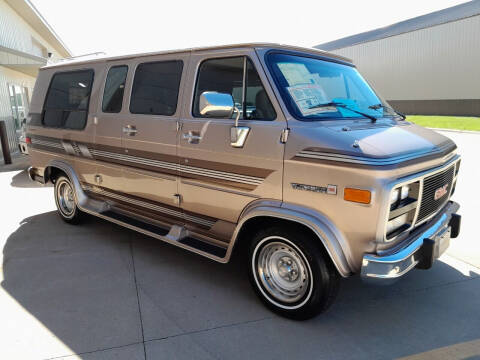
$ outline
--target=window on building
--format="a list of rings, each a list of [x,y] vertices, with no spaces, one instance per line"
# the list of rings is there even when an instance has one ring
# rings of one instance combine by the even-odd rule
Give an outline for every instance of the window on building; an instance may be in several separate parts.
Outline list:
[[[130,104],[130,112],[137,114],[150,114],[171,116],[176,112],[179,89],[183,65],[183,61],[170,61],[143,63],[138,66],[135,73]]]
[[[243,57],[232,57],[206,60],[200,66],[195,92],[193,111],[194,116],[198,117],[202,117],[199,110],[199,103],[200,95],[206,91],[212,91],[231,94],[234,100],[235,105],[241,112],[241,119],[256,120],[272,120],[277,116],[261,82],[260,78],[251,61]],[[237,116],[234,113],[232,117]]]
[[[9,83],[8,88],[10,97],[10,101],[15,128],[16,130],[20,130],[26,121],[27,113],[28,113],[28,109],[27,105],[25,101],[27,95],[23,92],[25,88],[17,85],[10,85]]]
[[[128,71],[128,66],[115,66],[109,69],[107,76],[103,97],[102,108],[103,112],[110,113],[117,113],[121,111],[122,107],[123,98],[126,78]]]
[[[93,70],[82,70],[77,71],[58,73],[53,76],[47,96],[44,108],[43,121],[44,125],[50,127],[56,127],[72,129],[84,129],[88,114],[88,108],[93,80],[94,74]]]

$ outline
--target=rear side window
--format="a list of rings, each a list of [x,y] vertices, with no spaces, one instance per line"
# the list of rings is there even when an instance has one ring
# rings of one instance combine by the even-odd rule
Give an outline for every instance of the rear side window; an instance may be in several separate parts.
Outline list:
[[[199,110],[199,100],[202,93],[206,91],[213,91],[232,95],[235,105],[241,112],[241,119],[254,120],[272,120],[276,118],[276,113],[266,93],[259,76],[252,62],[248,58],[241,56],[242,57],[221,58],[205,60],[200,66],[198,74],[193,107],[193,115],[196,117],[202,117]],[[232,117],[236,116],[235,112]]]
[[[138,65],[134,79],[130,104],[130,112],[137,114],[173,115],[176,111],[180,83],[183,66],[183,61],[170,61],[143,63]]]
[[[102,107],[102,111],[108,113],[117,113],[121,111],[122,107],[123,98],[124,94],[125,82],[128,71],[128,66],[114,66],[108,71],[103,97]]]
[[[93,70],[82,70],[80,71],[65,72],[55,74],[52,78],[45,103],[43,117],[43,126],[52,127],[72,129],[84,129],[88,114],[88,109],[94,74]]]

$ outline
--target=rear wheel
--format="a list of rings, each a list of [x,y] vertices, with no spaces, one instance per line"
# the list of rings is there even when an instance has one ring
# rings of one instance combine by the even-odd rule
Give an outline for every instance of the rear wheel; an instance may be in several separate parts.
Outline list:
[[[309,319],[326,310],[333,302],[338,292],[339,284],[339,275],[328,256],[316,239],[312,238],[308,232],[304,232],[284,226],[275,226],[256,233],[249,250],[249,275],[251,283],[260,299],[273,311],[283,316],[300,320]]]
[[[69,179],[65,176],[61,175],[55,180],[54,195],[56,204],[58,212],[61,218],[68,223],[77,224],[81,219],[83,214],[78,208],[76,204],[76,199],[73,185]]]

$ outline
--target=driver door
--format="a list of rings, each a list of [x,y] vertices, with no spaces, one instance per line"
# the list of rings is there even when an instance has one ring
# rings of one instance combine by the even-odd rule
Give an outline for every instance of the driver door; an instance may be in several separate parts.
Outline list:
[[[180,177],[179,190],[187,228],[197,233],[204,233],[221,240],[228,241],[243,209],[251,202],[261,198],[282,200],[283,159],[284,147],[280,140],[282,131],[286,126],[286,122],[278,105],[273,101],[274,97],[263,72],[256,69],[262,69],[254,51],[243,50],[226,55],[215,52],[196,53],[192,55],[188,78],[191,82],[187,88],[192,92],[185,95],[186,102],[182,115],[178,141],[179,173]],[[231,94],[240,113],[239,125],[250,129],[243,147],[233,147],[231,141],[231,129],[234,124],[234,113],[231,119],[202,116],[199,111],[199,100],[201,93],[211,91]]]

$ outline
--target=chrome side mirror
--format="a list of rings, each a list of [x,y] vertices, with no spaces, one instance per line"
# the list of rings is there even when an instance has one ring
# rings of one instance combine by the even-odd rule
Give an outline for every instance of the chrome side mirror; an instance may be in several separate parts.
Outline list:
[[[239,126],[238,123],[240,117],[240,113],[239,109],[235,107],[233,98],[230,94],[207,91],[200,94],[199,105],[199,111],[202,116],[225,118],[231,118],[233,112],[236,112],[235,125],[231,129],[231,147],[241,148],[243,147],[250,130],[250,128],[245,126]]]
[[[235,109],[233,97],[229,94],[221,93],[211,91],[207,91],[200,94],[199,105],[199,111],[202,116],[214,117],[223,118],[230,118],[232,115]]]

